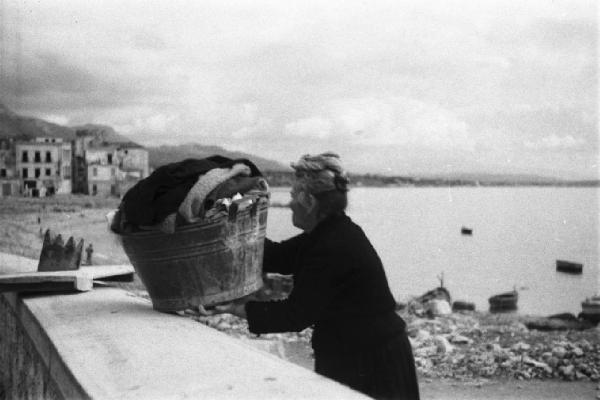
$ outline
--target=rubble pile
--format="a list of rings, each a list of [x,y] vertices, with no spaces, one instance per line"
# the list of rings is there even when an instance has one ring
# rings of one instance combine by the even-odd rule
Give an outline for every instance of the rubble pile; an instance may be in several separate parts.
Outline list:
[[[306,344],[307,351],[311,351],[310,343],[312,332],[310,328],[298,333],[294,332],[262,334],[258,336],[249,332],[247,321],[229,314],[223,314],[211,316],[202,316],[187,309],[185,313],[193,319],[210,327],[228,334],[230,336],[242,339],[249,339],[287,343],[302,343]],[[277,354],[282,352],[278,349]]]
[[[407,330],[413,349],[416,366],[420,376],[426,379],[438,378],[464,381],[486,379],[503,379],[510,378],[522,380],[589,380],[600,382],[600,327],[583,321],[564,321],[543,317],[520,315],[516,313],[491,313],[466,310],[452,311],[450,294],[445,288],[440,287],[397,307],[397,311],[407,324]],[[200,322],[288,360],[308,367],[312,367],[311,328],[299,333],[286,333],[255,335],[249,333],[246,321],[231,315],[200,316],[193,311],[188,311],[189,316]],[[286,298],[293,284],[288,277],[270,276],[265,281],[265,289],[256,296],[261,300]]]
[[[529,330],[517,315],[497,315],[466,311],[462,311],[433,318],[423,318],[405,313],[400,314],[405,319],[419,375],[425,378],[441,378],[465,381],[476,379],[513,378],[521,380],[541,379],[566,380],[590,380],[600,382],[600,328],[577,331],[545,331]],[[285,333],[254,335],[248,332],[247,321],[227,314],[206,317],[188,313],[195,320],[286,359],[290,360],[290,344],[296,352],[299,347],[307,359],[313,354],[310,346],[311,328],[299,333]]]
[[[455,379],[494,378],[584,380],[600,381],[600,332],[599,328],[580,331],[561,331],[545,332],[527,329],[517,315],[496,315],[470,312],[462,312],[437,317],[433,319],[425,319],[408,315],[403,315],[408,324],[408,331],[414,352],[416,366],[421,375],[432,378],[451,378]]]

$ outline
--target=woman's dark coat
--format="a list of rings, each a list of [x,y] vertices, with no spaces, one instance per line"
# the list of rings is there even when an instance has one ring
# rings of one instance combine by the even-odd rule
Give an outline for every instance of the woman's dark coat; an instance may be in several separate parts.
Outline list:
[[[312,346],[314,350],[316,371],[378,398],[418,398],[418,389],[412,353],[405,331],[405,323],[395,312],[395,301],[390,291],[380,258],[360,227],[343,214],[326,218],[311,232],[301,234],[283,242],[277,243],[267,240],[265,245],[263,271],[284,274],[293,274],[294,287],[288,298],[282,301],[262,302],[247,302],[246,309],[250,331],[257,334],[279,332],[300,331],[308,327],[313,326]]]

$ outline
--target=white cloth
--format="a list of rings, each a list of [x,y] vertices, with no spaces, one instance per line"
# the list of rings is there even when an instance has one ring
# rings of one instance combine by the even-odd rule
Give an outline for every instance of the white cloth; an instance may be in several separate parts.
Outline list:
[[[230,169],[224,168],[214,168],[199,177],[198,180],[190,190],[184,200],[179,207],[178,211],[184,218],[188,222],[194,222],[202,219],[205,210],[203,208],[204,202],[209,193],[217,187],[218,185],[235,176],[242,175],[249,176],[252,170],[245,164],[239,163],[233,165]]]

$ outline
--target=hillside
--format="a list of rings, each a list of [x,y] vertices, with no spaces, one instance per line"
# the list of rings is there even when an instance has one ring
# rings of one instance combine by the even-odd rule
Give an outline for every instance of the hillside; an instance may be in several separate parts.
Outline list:
[[[92,135],[102,139],[105,143],[121,143],[119,144],[128,143],[136,143],[132,141],[132,140],[125,136],[117,133],[112,127],[104,125],[92,124],[84,124],[86,125],[72,127],[77,131],[85,131],[87,135]]]
[[[38,118],[24,116],[14,113],[0,102],[0,137],[20,139],[29,139],[42,136],[60,138],[67,140],[74,140],[76,137],[76,132],[81,130],[85,131],[89,134],[100,138],[104,141],[110,143],[134,143],[128,138],[119,134],[111,127],[102,125],[90,124],[79,126],[68,127],[48,122]]]
[[[421,176],[421,179],[436,180],[445,180],[466,181],[492,183],[503,183],[508,182],[516,184],[527,183],[557,183],[565,180],[552,177],[529,174],[504,174],[482,173],[453,173],[449,174],[436,174]]]
[[[131,139],[118,133],[110,126],[95,124],[90,124],[68,127],[48,122],[38,118],[28,117],[16,114],[0,102],[0,137],[20,139],[24,140],[42,136],[61,138],[68,140],[75,140],[77,131],[85,131],[87,135],[92,135],[107,143],[136,144]],[[246,158],[254,162],[261,171],[290,171],[289,167],[275,161],[245,153],[227,150],[218,146],[190,143],[176,146],[160,146],[147,148],[149,152],[150,166],[154,168],[165,164],[182,160],[188,158],[202,158],[217,154],[232,158]]]
[[[530,175],[471,173],[437,174],[433,173],[425,175],[412,175],[392,176],[373,174],[352,175],[352,183],[361,186],[436,186],[461,185],[503,186],[526,185],[575,186],[600,186],[600,182],[596,180],[565,180],[549,177]],[[76,131],[83,130],[107,143],[122,143],[136,144],[131,139],[118,133],[111,126],[92,124],[69,127],[48,122],[38,118],[22,116],[15,113],[0,103],[0,138],[30,139],[36,137],[42,136],[62,138],[66,140],[73,140],[76,136]],[[236,151],[230,151],[218,146],[193,143],[178,145],[165,145],[153,147],[148,147],[150,164],[151,168],[189,158],[202,158],[218,154],[234,159],[239,158],[245,158],[250,160],[270,178],[275,185],[289,185],[292,177],[292,169],[288,166],[276,161],[249,154]]]
[[[182,160],[188,158],[203,158],[217,154],[233,159],[242,158],[250,159],[261,171],[292,171],[290,168],[278,162],[253,155],[234,151],[229,151],[219,146],[203,145],[191,143],[181,145],[171,146],[148,147],[149,152],[150,166],[153,168],[169,163]]]
[[[72,141],[75,137],[75,129],[48,122],[37,118],[21,116],[13,112],[0,103],[0,137],[20,139],[27,139],[39,136],[43,136],[67,139]]]

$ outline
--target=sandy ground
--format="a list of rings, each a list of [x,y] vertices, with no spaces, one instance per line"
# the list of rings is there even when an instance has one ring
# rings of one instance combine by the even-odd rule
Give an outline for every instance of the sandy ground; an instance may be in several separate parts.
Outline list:
[[[118,200],[100,202],[101,208],[94,208],[95,204],[78,197],[75,204],[62,204],[67,201],[55,200],[27,199],[21,204],[13,198],[6,198],[0,204],[0,223],[4,232],[0,233],[0,247],[3,251],[38,259],[42,244],[42,235],[48,228],[55,233],[60,233],[65,241],[71,235],[77,240],[83,238],[85,248],[91,243],[94,249],[92,256],[93,264],[102,265],[128,263],[127,257],[113,234],[109,233],[106,220],[106,214],[118,206]]]
[[[591,382],[524,381],[495,381],[481,384],[477,383],[461,383],[444,381],[420,382],[421,400],[451,400],[456,399],[479,400],[506,400],[511,399],[542,400],[554,399],[558,400],[581,399],[593,399],[600,398],[600,391],[597,390],[598,384]]]
[[[41,232],[48,228],[67,237],[83,238],[86,246],[91,242],[94,248],[93,263],[99,265],[128,263],[128,259],[119,244],[107,230],[105,215],[119,204],[117,200],[100,201],[93,198],[70,198],[49,200],[29,199],[25,201],[16,199],[3,199],[0,203],[0,225],[3,229],[0,233],[0,251],[21,255],[38,259],[42,243]],[[587,381],[566,382],[554,381],[485,380],[474,382],[463,382],[448,380],[420,378],[421,399],[533,399],[600,399],[600,388],[598,383]],[[300,350],[288,352],[290,361],[312,369],[311,361]]]
[[[579,382],[549,381],[534,380],[530,381],[512,380],[480,380],[465,382],[441,379],[431,379],[419,377],[421,400],[453,400],[457,399],[474,400],[505,400],[514,399],[535,400],[600,399],[600,383],[577,381]],[[313,369],[313,362],[306,356],[306,352],[299,349],[294,353],[290,347],[286,347],[286,355],[289,360],[309,369]]]

